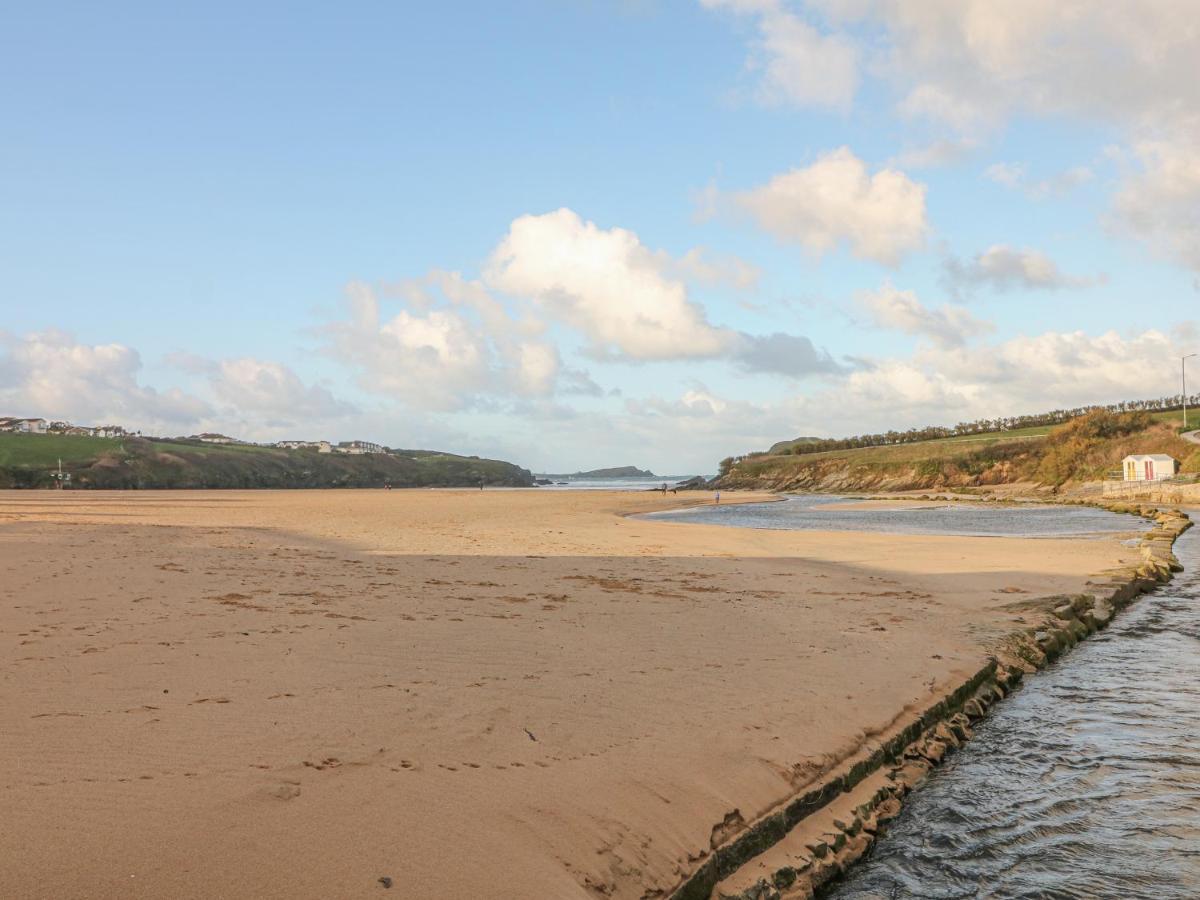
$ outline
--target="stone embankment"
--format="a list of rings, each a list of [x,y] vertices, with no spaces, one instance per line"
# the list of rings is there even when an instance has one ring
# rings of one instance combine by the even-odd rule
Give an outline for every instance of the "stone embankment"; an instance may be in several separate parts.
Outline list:
[[[971,737],[973,727],[1027,675],[1041,668],[1092,633],[1108,625],[1114,615],[1142,593],[1165,581],[1182,568],[1172,552],[1173,541],[1193,523],[1180,511],[1118,503],[1094,503],[1113,512],[1137,514],[1156,523],[1140,540],[1141,563],[1105,573],[1089,593],[1040,601],[1036,622],[1002,641],[993,658],[962,685],[923,711],[898,719],[878,740],[845,761],[840,769],[714,847],[697,870],[669,895],[669,900],[787,900],[814,897],[869,850],[880,828],[899,813],[902,801],[944,757]]]
[[[1169,480],[1160,482],[1108,482],[1104,484],[1103,489],[1106,500],[1118,499],[1135,502],[1139,501],[1177,505],[1182,504],[1200,504],[1200,483],[1184,483]]]

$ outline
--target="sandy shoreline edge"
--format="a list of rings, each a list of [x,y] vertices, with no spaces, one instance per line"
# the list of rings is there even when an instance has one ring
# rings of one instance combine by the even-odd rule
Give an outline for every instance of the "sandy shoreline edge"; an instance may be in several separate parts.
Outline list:
[[[1076,596],[1114,566],[1143,565],[1123,533],[1096,539],[1039,539],[751,529],[646,518],[642,513],[712,503],[711,496],[596,493],[346,491],[0,494],[0,562],[10,574],[0,594],[0,678],[14,688],[0,697],[0,717],[13,726],[0,744],[0,788],[9,804],[11,828],[0,832],[0,878],[19,897],[373,896],[386,875],[394,897],[668,897],[703,871],[721,874],[720,891],[754,888],[735,882],[803,837],[837,863],[873,826],[860,807],[887,815],[880,747],[904,755],[905,739],[954,719],[997,674],[987,650],[1018,626],[1050,613],[1047,596]],[[807,867],[785,860],[765,874],[799,885],[829,866],[819,859]],[[778,500],[730,493],[721,504]]]
[[[1029,674],[1038,671],[1111,622],[1114,616],[1143,594],[1170,580],[1182,568],[1171,551],[1174,541],[1194,523],[1180,510],[1117,502],[1067,501],[1068,505],[1085,505],[1120,513],[1136,514],[1157,524],[1138,541],[1145,562],[1112,574],[1112,586],[1106,597],[1096,592],[1061,598],[1043,622],[1011,635],[1002,651],[969,678],[915,716],[905,717],[803,794],[780,803],[782,808],[746,826],[737,837],[716,848],[707,861],[665,897],[669,900],[773,900],[820,897],[825,889],[867,854],[884,824],[899,814],[904,799],[950,753],[972,738],[972,726],[981,720]]]

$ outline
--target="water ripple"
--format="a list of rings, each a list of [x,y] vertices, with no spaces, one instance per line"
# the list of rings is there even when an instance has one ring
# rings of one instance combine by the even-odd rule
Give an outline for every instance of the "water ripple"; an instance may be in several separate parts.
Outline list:
[[[1000,898],[1127,898],[1131,900],[1188,900],[1200,897],[1200,531],[1183,535],[1175,550],[1188,571],[1120,615],[1108,630],[1088,641],[1028,682],[979,727],[974,740],[952,757],[913,795],[869,857],[830,893],[837,900]]]

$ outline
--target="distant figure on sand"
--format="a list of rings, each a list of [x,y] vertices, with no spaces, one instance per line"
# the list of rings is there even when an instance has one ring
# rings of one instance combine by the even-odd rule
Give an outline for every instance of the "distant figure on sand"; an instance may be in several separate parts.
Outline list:
[[[664,495],[666,494],[668,487],[667,483],[664,482],[662,485],[661,490]]]
[[[714,503],[719,505],[720,499],[720,492],[718,491],[715,495]]]

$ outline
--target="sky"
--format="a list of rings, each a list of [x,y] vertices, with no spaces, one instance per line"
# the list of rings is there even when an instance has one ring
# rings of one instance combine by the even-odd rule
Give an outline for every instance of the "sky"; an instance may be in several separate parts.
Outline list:
[[[801,435],[839,436],[1179,393],[1179,356],[1200,350],[1200,10],[1198,0],[791,0],[514,0],[508,3],[208,3],[42,3],[11,6],[0,34],[0,413],[109,424],[170,436],[214,430],[251,440],[353,439],[503,458],[543,472],[632,464],[670,474],[713,473],[720,459]]]

